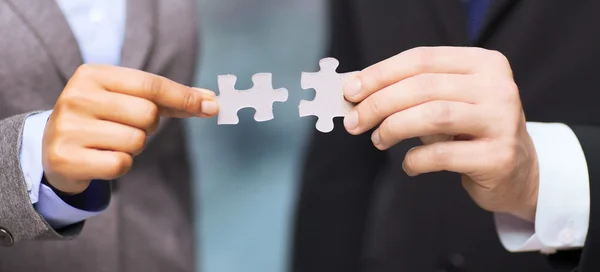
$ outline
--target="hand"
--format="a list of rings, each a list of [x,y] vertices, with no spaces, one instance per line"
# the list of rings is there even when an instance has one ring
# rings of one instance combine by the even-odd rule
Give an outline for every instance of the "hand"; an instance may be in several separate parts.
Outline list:
[[[133,162],[133,157],[141,153],[146,143],[146,138],[157,129],[161,116],[180,118],[191,117],[211,117],[217,113],[218,107],[214,99],[215,94],[207,90],[194,89],[177,83],[162,77],[140,71],[120,67],[93,65],[83,65],[75,73],[69,81],[60,96],[48,121],[43,139],[42,161],[47,181],[58,190],[71,194],[76,194],[84,191],[94,179],[109,180],[116,179],[129,171]]]
[[[406,154],[402,167],[409,176],[438,171],[448,171],[461,173],[463,186],[478,205],[488,211],[510,213],[523,219],[534,221],[539,179],[537,156],[531,139],[526,130],[526,122],[522,108],[518,88],[514,82],[511,68],[508,61],[501,53],[478,48],[450,47],[423,47],[409,50],[365,69],[349,79],[345,85],[344,92],[347,99],[358,104],[344,119],[345,128],[352,134],[360,134],[379,126],[372,134],[372,141],[377,148],[385,150],[405,139],[419,137],[426,144],[412,149]]]

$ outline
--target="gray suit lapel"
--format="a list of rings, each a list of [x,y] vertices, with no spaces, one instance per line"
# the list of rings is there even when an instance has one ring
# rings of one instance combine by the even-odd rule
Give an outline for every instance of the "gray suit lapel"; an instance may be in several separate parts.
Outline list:
[[[5,1],[22,17],[24,21],[36,35],[53,61],[65,82],[83,62],[82,56],[76,40],[62,12],[54,0],[0,0]],[[127,0],[127,16],[125,36],[122,54],[122,66],[138,69],[143,69],[153,45],[155,32],[156,4],[157,0]]]
[[[152,49],[152,45],[154,44],[154,38],[156,30],[155,22],[154,18],[157,17],[157,0],[127,0],[127,24],[122,54],[122,66],[137,69],[143,69],[146,65],[147,58]],[[13,0],[17,1],[21,0]]]
[[[81,54],[76,40],[62,12],[54,0],[4,0],[22,17],[24,21],[36,35],[39,40],[56,66],[59,73],[66,81],[83,62]]]

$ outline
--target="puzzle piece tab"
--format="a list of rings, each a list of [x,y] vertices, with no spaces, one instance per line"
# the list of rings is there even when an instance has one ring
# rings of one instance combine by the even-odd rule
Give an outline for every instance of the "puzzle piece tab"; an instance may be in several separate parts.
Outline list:
[[[286,88],[273,89],[272,84],[272,74],[268,73],[261,73],[253,75],[252,79],[254,86],[248,90],[236,90],[235,87],[237,77],[233,75],[224,75],[218,76],[219,95],[217,99],[220,108],[217,120],[217,124],[239,124],[239,119],[237,114],[240,109],[252,107],[256,110],[254,118],[257,122],[262,122],[270,120],[274,118],[272,106],[274,102],[285,102],[288,98],[288,92]]]
[[[333,119],[336,117],[342,117],[351,110],[354,104],[345,100],[343,93],[343,85],[345,78],[357,72],[338,74],[336,71],[339,65],[339,61],[334,58],[325,58],[319,61],[320,71],[315,73],[309,73],[303,72],[301,78],[301,85],[303,89],[314,89],[316,93],[314,100],[310,101],[302,100],[299,105],[299,113],[300,117],[309,116],[317,116],[318,118],[316,125],[317,130],[326,133],[331,132],[334,127]]]

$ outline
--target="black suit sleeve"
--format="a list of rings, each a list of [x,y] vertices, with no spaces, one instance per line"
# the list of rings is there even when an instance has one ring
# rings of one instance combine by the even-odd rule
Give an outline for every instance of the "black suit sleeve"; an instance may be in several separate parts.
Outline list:
[[[320,272],[339,271],[352,272],[361,270],[359,262],[368,210],[375,177],[384,160],[383,153],[376,149],[370,141],[370,132],[360,136],[352,136],[345,131],[341,118],[336,118],[334,131],[325,134],[317,132],[313,135],[305,162],[296,214],[295,231],[293,239],[293,251],[292,272]],[[357,40],[354,35],[353,11],[347,1],[330,1],[330,18],[332,25],[330,38],[331,44],[329,56],[337,58],[340,62],[339,73],[360,70],[360,59]]]
[[[72,194],[68,194],[59,190],[49,183],[44,175],[41,183],[47,186],[63,201],[70,206],[82,210],[94,212],[98,212],[104,210],[109,205],[111,196],[112,181],[93,180],[85,191],[81,193],[73,195]]]
[[[591,272],[600,271],[600,175],[600,127],[594,126],[570,126],[576,135],[583,149],[586,159],[589,177],[590,187],[590,218],[588,232],[585,244],[583,250],[577,250],[561,252],[549,256],[549,260],[553,265],[561,268],[568,267],[574,268],[579,272]]]

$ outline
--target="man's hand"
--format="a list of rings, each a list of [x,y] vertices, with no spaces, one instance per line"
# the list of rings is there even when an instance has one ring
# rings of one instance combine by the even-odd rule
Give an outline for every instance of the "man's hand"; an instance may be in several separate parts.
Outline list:
[[[385,150],[405,139],[420,137],[425,144],[407,152],[402,168],[410,176],[439,171],[450,171],[462,174],[462,184],[477,204],[488,211],[510,213],[524,219],[534,221],[537,201],[538,183],[538,162],[533,144],[526,130],[526,122],[522,108],[518,88],[514,82],[510,64],[501,53],[478,48],[450,47],[425,47],[409,50],[365,69],[347,81],[344,92],[347,99],[358,104],[344,119],[345,128],[352,134],[360,134],[378,126],[372,135],[372,141],[377,148]]]
[[[146,138],[156,130],[161,116],[180,118],[191,117],[211,117],[217,113],[218,107],[214,99],[215,95],[210,91],[190,88],[159,76],[132,69],[110,66],[83,65],[75,73],[66,86],[58,100],[47,124],[43,139],[42,160],[46,178],[51,185],[62,192],[76,194],[84,191],[93,179],[109,180],[116,179],[129,171],[133,162],[133,157],[141,153],[146,143]]]

